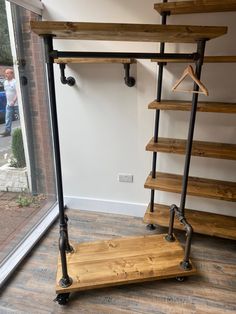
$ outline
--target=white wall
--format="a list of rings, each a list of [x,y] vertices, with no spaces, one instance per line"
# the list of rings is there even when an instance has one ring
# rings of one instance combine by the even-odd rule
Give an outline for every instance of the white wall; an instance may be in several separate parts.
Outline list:
[[[145,145],[153,135],[154,112],[147,109],[147,104],[156,98],[156,65],[147,60],[142,60],[132,67],[132,74],[136,77],[137,83],[135,87],[129,88],[123,82],[124,75],[122,65],[115,64],[95,65],[84,64],[70,65],[66,68],[66,75],[73,75],[76,80],[76,86],[72,87],[64,86],[60,83],[58,66],[55,66],[57,98],[59,119],[64,185],[64,192],[68,197],[68,205],[82,208],[121,212],[129,214],[142,215],[149,200],[150,192],[142,187],[151,168],[151,153],[145,152]],[[51,20],[139,23],[160,23],[160,17],[153,9],[154,0],[81,0],[61,1],[43,0],[45,6],[44,19]],[[207,43],[207,54],[235,54],[236,12],[169,17],[168,24],[229,25],[228,35]],[[199,99],[236,102],[235,83],[236,64],[205,64],[203,70],[202,80],[209,90],[210,96]],[[236,115],[198,113],[195,138],[203,140],[236,143]],[[158,51],[159,44],[154,43],[100,42],[86,41],[55,41],[55,48],[65,50],[130,51]],[[192,157],[190,175],[235,181],[236,162],[222,160]],[[187,134],[187,124],[189,113],[181,112],[161,112],[160,135],[185,138]],[[187,206],[191,208],[222,213],[236,216],[235,204],[226,202],[193,197],[188,197]],[[163,97],[171,99],[190,99],[190,95],[171,92],[171,87],[187,65],[181,64],[170,64],[165,68]],[[185,157],[177,155],[158,154],[158,170],[182,174]],[[171,193],[156,192],[156,201],[170,204],[179,202],[179,196]],[[167,44],[167,52],[194,51],[195,45]],[[134,183],[121,183],[117,181],[117,173],[130,173],[134,175]],[[105,202],[96,202],[97,198]]]

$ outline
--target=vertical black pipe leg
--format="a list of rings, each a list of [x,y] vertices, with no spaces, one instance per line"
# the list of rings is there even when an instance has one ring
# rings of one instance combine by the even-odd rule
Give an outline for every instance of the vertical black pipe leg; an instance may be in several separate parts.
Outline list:
[[[65,215],[65,223],[63,227],[64,231],[65,231],[66,239],[66,244],[65,242],[66,248],[66,253],[70,253],[74,252],[74,250],[72,246],[71,246],[69,242],[68,227],[68,217],[69,216]]]
[[[46,66],[46,70],[48,82],[48,91],[50,108],[51,118],[52,131],[53,137],[52,137],[54,149],[55,172],[56,176],[56,185],[57,197],[59,209],[60,231],[59,246],[61,258],[62,268],[62,272],[63,276],[60,282],[61,286],[66,286],[71,285],[71,280],[69,277],[67,269],[66,250],[69,249],[68,237],[67,224],[65,216],[64,207],[64,201],[63,190],[62,177],[60,151],[60,146],[58,124],[56,102],[55,90],[54,71],[53,65],[54,61],[52,56],[53,48],[53,43],[51,35],[46,35],[43,37],[44,41],[45,52]]]
[[[60,231],[59,246],[60,254],[61,258],[62,270],[62,277],[59,282],[59,285],[63,288],[65,288],[71,285],[72,283],[72,279],[69,277],[67,269],[66,253],[66,249],[67,241],[66,232],[63,230]]]
[[[175,212],[177,209],[177,207],[174,203],[172,206],[171,204],[170,211],[170,219],[169,224],[168,235],[164,238],[168,241],[171,242],[175,241],[175,239],[173,235],[173,228],[174,224]]]
[[[154,212],[154,202],[155,194],[155,190],[151,190],[151,195],[149,208],[151,214],[152,213]],[[153,165],[154,169],[152,169],[152,178],[155,178],[156,172],[155,174],[156,160],[156,154],[154,151],[153,156]],[[146,227],[147,229],[151,231],[156,229],[155,225],[153,224],[148,224]]]
[[[188,270],[192,269],[192,266],[189,260],[190,256],[191,245],[193,233],[193,229],[192,227],[187,221],[184,215],[180,209],[176,208],[176,210],[177,216],[180,222],[184,225],[184,229],[186,230],[186,241],[184,255],[183,261],[180,264],[180,265],[184,270]]]
[[[158,68],[159,68],[158,72],[157,91],[157,99],[155,99],[159,102],[161,101],[162,87],[163,79],[163,75],[164,63],[158,63]],[[160,110],[156,110],[155,115],[154,136],[154,143],[158,142],[159,125],[160,117]],[[157,156],[157,152],[153,152],[152,169],[152,178],[156,178],[156,170]],[[151,189],[150,206],[150,213],[154,212],[154,207],[155,191]],[[166,25],[167,14],[163,12],[162,17],[162,25]],[[161,43],[160,44],[160,53],[164,53],[165,47],[165,43],[163,42]],[[156,227],[152,224],[150,224],[146,227],[150,230],[154,230]],[[163,0],[164,3],[167,0]]]
[[[154,204],[155,190],[151,190],[151,196],[149,208],[150,213],[153,213],[154,211]],[[147,229],[151,231],[156,229],[156,226],[153,224],[148,224],[146,227]]]
[[[191,110],[189,127],[187,143],[186,148],[186,153],[184,171],[181,194],[180,207],[177,211],[177,215],[179,220],[184,226],[186,233],[187,238],[186,241],[184,258],[181,263],[181,267],[186,270],[191,269],[191,265],[189,260],[192,240],[193,230],[192,226],[188,223],[185,217],[185,207],[187,191],[188,179],[190,166],[192,147],[194,132],[197,108],[198,98],[198,94],[194,92],[192,100],[192,106]],[[202,40],[198,42],[197,49],[197,53],[199,54],[199,58],[196,63],[196,67],[195,74],[199,80],[201,76],[201,71],[204,57],[205,45],[206,40]],[[195,82],[194,87],[194,91],[198,91],[199,87]]]
[[[191,110],[189,128],[188,133],[188,137],[186,147],[186,152],[184,170],[182,185],[181,197],[180,204],[180,211],[184,214],[186,199],[188,180],[190,165],[191,158],[192,146],[194,131],[196,116],[198,99],[198,95],[197,93],[193,93],[192,102],[192,106]],[[199,80],[201,76],[201,71],[203,62],[205,47],[205,40],[203,40],[198,42],[197,53],[198,53],[200,57],[198,61],[196,63],[196,75]],[[198,92],[199,88],[199,87],[195,82],[193,90]]]

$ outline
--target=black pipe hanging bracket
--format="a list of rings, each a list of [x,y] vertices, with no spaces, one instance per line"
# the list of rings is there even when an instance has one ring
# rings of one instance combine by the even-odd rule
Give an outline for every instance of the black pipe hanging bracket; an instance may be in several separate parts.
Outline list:
[[[66,78],[65,73],[65,68],[66,64],[65,63],[61,63],[60,65],[59,63],[61,75],[61,82],[62,84],[66,84],[70,86],[74,86],[76,81],[75,80],[74,78],[70,76],[71,77]]]
[[[129,87],[133,87],[135,85],[135,81],[136,82],[134,77],[130,76],[130,63],[126,63],[122,65],[124,65],[125,72],[125,76],[124,78],[125,84]]]

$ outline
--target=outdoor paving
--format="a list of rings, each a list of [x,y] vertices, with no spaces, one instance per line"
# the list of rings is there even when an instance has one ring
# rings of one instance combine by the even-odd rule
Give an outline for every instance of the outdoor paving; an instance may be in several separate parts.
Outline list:
[[[2,251],[12,240],[17,238],[21,230],[32,218],[42,207],[46,201],[45,197],[41,195],[36,198],[33,203],[27,206],[20,207],[18,203],[19,197],[22,193],[6,192],[0,192],[0,216],[1,214],[0,223],[0,251]],[[31,197],[26,195],[23,197]]]
[[[18,201],[19,197],[23,193],[0,191],[0,257],[0,261],[18,244],[30,228],[32,225],[35,218],[45,204],[46,202],[45,198],[42,196],[35,198],[33,203],[28,206],[19,206]],[[12,136],[4,137],[0,137],[0,167],[6,164],[11,154],[11,150]],[[12,131],[20,126],[20,120],[12,122]],[[0,127],[0,133],[4,132],[5,124],[1,122]],[[31,195],[22,195],[29,199]],[[4,157],[7,153],[7,158]]]

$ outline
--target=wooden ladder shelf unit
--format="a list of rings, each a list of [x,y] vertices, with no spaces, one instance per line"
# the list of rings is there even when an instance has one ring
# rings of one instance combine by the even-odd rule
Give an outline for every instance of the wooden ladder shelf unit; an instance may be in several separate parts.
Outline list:
[[[184,250],[173,233],[116,239],[91,243],[83,243],[70,245],[68,236],[67,219],[64,212],[64,202],[60,156],[60,146],[58,134],[58,125],[56,111],[56,102],[53,63],[84,62],[118,62],[114,59],[125,59],[129,62],[137,57],[141,58],[168,57],[186,57],[180,54],[134,53],[117,53],[79,52],[74,53],[57,51],[53,49],[53,39],[96,40],[158,42],[182,43],[197,43],[197,51],[201,58],[204,56],[205,41],[224,35],[227,31],[227,27],[175,25],[134,24],[65,22],[31,21],[31,29],[44,39],[47,68],[47,76],[49,87],[50,106],[53,130],[54,155],[55,159],[57,179],[57,192],[60,216],[60,231],[58,267],[56,289],[58,303],[63,304],[68,303],[68,296],[70,292],[153,280],[176,277],[184,277],[196,274],[196,269],[192,264],[190,258],[191,232],[187,231],[187,240]],[[184,222],[185,226],[189,226],[186,220]],[[94,60],[90,59],[92,53]],[[194,57],[189,56],[189,61]]]
[[[145,150],[153,152],[153,171],[148,177],[145,183],[145,188],[151,189],[151,201],[144,217],[144,222],[153,226],[155,224],[167,227],[169,224],[167,220],[168,215],[168,206],[154,203],[154,191],[159,190],[167,192],[181,193],[183,184],[183,176],[166,173],[156,172],[156,153],[186,154],[187,148],[187,141],[183,139],[158,137],[154,135],[147,145]],[[187,209],[186,216],[196,232],[211,235],[232,239],[236,239],[236,218],[222,215]],[[161,15],[165,17],[165,24],[167,15],[174,14],[204,13],[217,12],[236,11],[236,0],[204,0],[200,1],[188,1],[166,2],[155,4],[154,7]],[[188,177],[188,182],[185,192],[185,194],[234,202],[236,201],[236,183],[202,178]],[[236,160],[236,144],[219,143],[200,141],[192,141],[190,152],[192,156]],[[192,102],[177,100],[163,100],[159,98],[149,104],[147,108],[155,110],[159,117],[161,110],[188,111],[192,111]],[[236,103],[212,102],[201,101],[196,104],[196,112],[236,114]],[[205,56],[202,60],[206,63],[223,63],[236,62],[236,56]],[[153,58],[151,62],[158,62],[159,68],[162,73],[163,67],[167,63],[180,63],[189,62],[189,60],[173,58]],[[177,229],[182,229],[177,219],[175,222]],[[158,131],[158,121],[154,129]],[[163,86],[159,86],[160,91]]]

